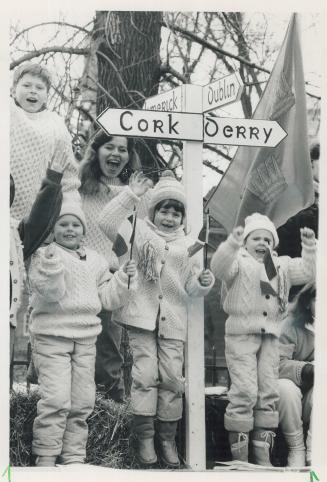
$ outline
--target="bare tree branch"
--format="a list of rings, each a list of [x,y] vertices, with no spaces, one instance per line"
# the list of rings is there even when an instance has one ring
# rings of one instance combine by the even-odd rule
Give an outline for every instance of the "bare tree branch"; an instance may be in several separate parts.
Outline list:
[[[59,21],[53,21],[51,22],[45,22],[33,25],[20,31],[13,39],[10,43],[9,45],[12,46],[20,36],[29,31],[33,29],[41,26],[50,25],[54,25],[67,26],[78,30],[90,35],[92,32],[83,27],[65,22]],[[91,20],[86,26],[90,25],[92,22]]]
[[[89,49],[83,48],[80,49],[72,47],[52,46],[50,47],[46,47],[33,51],[10,63],[10,70],[12,70],[19,65],[24,62],[48,53],[55,52],[71,54],[79,55],[83,55],[85,56],[89,54]]]

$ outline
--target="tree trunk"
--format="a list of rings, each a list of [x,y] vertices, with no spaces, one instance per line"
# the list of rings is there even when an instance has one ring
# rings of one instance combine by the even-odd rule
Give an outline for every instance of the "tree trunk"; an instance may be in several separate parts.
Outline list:
[[[157,94],[160,77],[160,53],[162,13],[146,11],[121,12],[113,11],[98,11],[96,14],[94,39],[97,45],[98,76],[97,103],[97,114],[101,113],[106,107],[118,107],[136,109],[142,107],[145,98]],[[144,139],[138,142],[138,151],[142,160],[142,164],[153,166],[156,142],[147,142],[147,148],[144,144]]]

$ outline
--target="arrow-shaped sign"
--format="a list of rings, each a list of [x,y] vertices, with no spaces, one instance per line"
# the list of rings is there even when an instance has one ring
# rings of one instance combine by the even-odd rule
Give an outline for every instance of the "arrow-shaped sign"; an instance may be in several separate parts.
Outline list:
[[[238,72],[233,73],[207,85],[203,87],[203,92],[202,96],[203,102],[203,112],[207,112],[237,101],[240,99],[244,86],[241,78]]]
[[[161,112],[142,110],[132,110],[108,108],[97,117],[97,123],[110,135],[138,137],[162,138],[199,141],[203,140],[203,118],[202,114],[198,114],[174,112]]]
[[[162,112],[142,110],[132,110],[108,108],[98,116],[97,123],[110,135],[139,137],[175,139],[191,141],[202,141],[206,143],[226,145],[268,147],[276,147],[287,134],[284,130],[276,121],[249,119],[218,118],[208,115],[174,112]]]
[[[227,145],[267,147],[276,147],[287,135],[283,128],[276,121],[249,119],[219,118],[205,115],[204,124],[204,143]]]
[[[150,110],[172,112],[183,112],[183,86],[179,86],[174,89],[158,94],[152,97],[147,98],[144,103],[143,108],[145,110]]]

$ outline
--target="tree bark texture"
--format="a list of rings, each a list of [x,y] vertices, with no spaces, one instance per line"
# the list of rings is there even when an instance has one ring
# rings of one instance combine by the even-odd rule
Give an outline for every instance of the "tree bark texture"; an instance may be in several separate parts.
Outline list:
[[[97,50],[98,68],[98,82],[109,95],[98,89],[97,104],[97,113],[102,112],[107,107],[137,108],[142,106],[144,98],[157,94],[160,77],[160,50],[162,13],[146,11],[123,12],[115,11],[98,11],[96,15],[95,30],[95,38],[98,42]]]

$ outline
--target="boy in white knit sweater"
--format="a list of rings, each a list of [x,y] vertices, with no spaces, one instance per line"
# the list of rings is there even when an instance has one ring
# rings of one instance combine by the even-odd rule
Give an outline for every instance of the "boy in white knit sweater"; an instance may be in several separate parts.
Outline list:
[[[14,202],[11,208],[11,214],[19,221],[30,212],[32,204],[40,188],[41,182],[45,176],[47,168],[55,164],[61,166],[60,172],[63,172],[62,187],[64,200],[80,202],[78,191],[80,183],[78,177],[78,167],[73,154],[71,138],[63,119],[58,114],[47,109],[47,103],[51,80],[48,70],[41,65],[28,62],[18,66],[14,73],[12,91],[11,89],[12,98],[10,104],[10,171],[15,180],[16,194]]]
[[[31,336],[33,352],[33,359],[39,380],[41,399],[38,403],[37,414],[33,428],[33,452],[36,456],[36,466],[54,466],[59,455],[59,462],[63,464],[84,463],[88,430],[86,421],[93,409],[95,401],[95,387],[94,378],[96,343],[97,336],[101,330],[101,323],[97,315],[103,306],[109,310],[116,309],[124,304],[129,295],[135,288],[136,265],[134,261],[128,261],[114,276],[110,273],[108,264],[104,258],[92,250],[82,247],[82,242],[86,227],[84,214],[79,205],[72,203],[63,203],[60,215],[54,227],[54,242],[46,248],[41,248],[33,255],[29,273],[32,292]],[[131,277],[130,290],[128,290],[128,281]]]
[[[184,390],[183,372],[184,346],[187,330],[187,302],[189,296],[195,297],[206,296],[215,282],[210,270],[201,271],[196,259],[188,256],[187,248],[191,242],[185,237],[184,227],[186,204],[186,199],[183,187],[175,178],[171,171],[165,171],[157,184],[151,193],[148,215],[144,220],[137,219],[133,255],[139,266],[139,282],[137,291],[130,298],[126,307],[113,314],[114,320],[128,326],[129,340],[133,355],[131,400],[134,432],[137,438],[137,457],[141,464],[148,465],[154,464],[157,460],[154,444],[154,418],[158,419],[158,445],[162,462],[175,469],[180,465],[175,443],[175,439],[178,420],[182,417],[182,397]],[[122,223],[139,203],[141,198],[149,188],[148,181],[141,173],[131,177],[129,186],[108,203],[100,216],[100,225],[111,240],[115,240],[119,229],[124,227]]]
[[[301,229],[302,251],[302,258],[279,257],[273,251],[278,244],[278,235],[275,227],[268,217],[255,212],[245,219],[245,227],[237,227],[227,239],[218,248],[212,259],[211,267],[214,274],[226,284],[227,294],[224,303],[224,309],[229,316],[226,323],[225,348],[226,359],[231,381],[228,406],[225,415],[225,427],[229,433],[229,438],[233,460],[248,461],[248,448],[249,434],[253,429],[252,440],[253,459],[256,464],[270,466],[270,452],[278,423],[278,383],[279,352],[278,339],[283,319],[286,314],[289,290],[291,286],[304,284],[313,280],[315,275],[315,253],[316,243],[313,231],[307,228]]]

